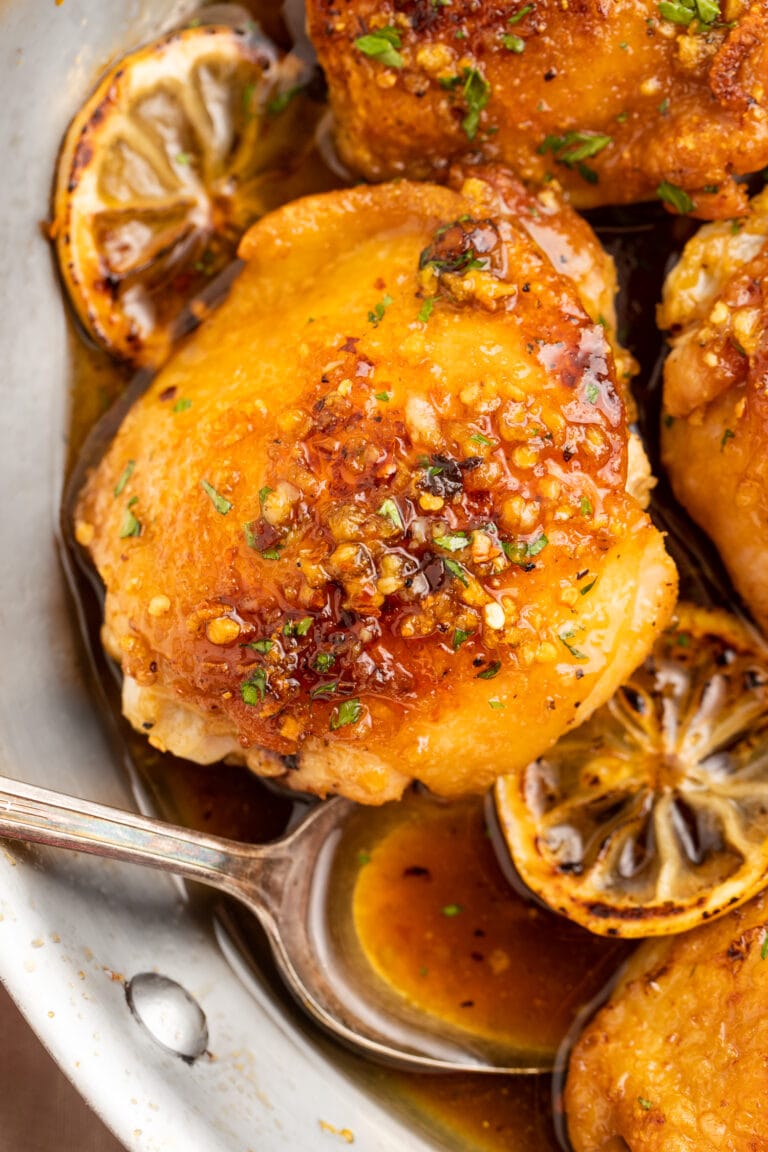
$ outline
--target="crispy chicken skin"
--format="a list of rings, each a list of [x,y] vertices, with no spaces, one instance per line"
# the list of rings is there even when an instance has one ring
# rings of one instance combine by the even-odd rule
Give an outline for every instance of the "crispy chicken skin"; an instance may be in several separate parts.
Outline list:
[[[588,227],[548,191],[536,198],[500,171],[486,171],[456,190],[400,183],[305,198],[263,219],[242,241],[244,268],[229,298],[175,356],[132,410],[80,497],[76,530],[107,585],[104,640],[125,671],[125,713],[156,745],[204,762],[230,755],[294,787],[376,803],[397,797],[414,777],[445,796],[484,790],[496,776],[525,764],[605,700],[647,652],[674,605],[676,575],[660,535],[627,491],[627,429],[605,328],[588,317],[577,288],[611,321],[612,267]]]
[[[633,956],[611,998],[582,1033],[571,1054],[565,1093],[568,1132],[575,1152],[763,1152],[768,1146],[768,1098],[765,1091],[768,1044],[768,989],[765,950],[768,899],[765,894],[715,922],[682,935],[644,943]]]
[[[664,385],[663,458],[677,498],[714,541],[736,587],[764,631],[768,631],[768,401],[765,384],[768,367],[768,192],[763,192],[751,202],[751,213],[740,221],[706,224],[686,246],[681,260],[668,277],[659,314],[660,326],[669,329],[672,349],[665,365]]]
[[[372,181],[397,177],[441,179],[452,160],[465,155],[503,162],[523,178],[540,182],[556,176],[578,208],[650,199],[664,180],[691,194],[699,216],[713,218],[735,214],[745,197],[730,177],[759,169],[768,163],[768,3],[722,0],[722,21],[711,6],[709,25],[694,20],[687,26],[662,17],[657,0],[499,0],[493,3],[459,0],[446,4],[428,0],[308,0],[309,29],[329,83],[340,155],[349,167]],[[361,38],[383,28],[395,29],[396,57],[378,52]]]

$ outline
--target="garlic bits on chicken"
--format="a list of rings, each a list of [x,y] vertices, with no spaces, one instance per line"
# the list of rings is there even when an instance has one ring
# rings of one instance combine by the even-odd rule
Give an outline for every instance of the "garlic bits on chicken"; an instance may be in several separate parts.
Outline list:
[[[297,788],[376,804],[397,797],[414,778],[445,797],[485,790],[496,776],[522,768],[605,701],[648,652],[675,604],[676,573],[660,535],[627,485],[628,428],[606,326],[612,328],[613,267],[589,228],[548,189],[536,195],[498,169],[475,169],[452,188],[403,182],[307,197],[266,216],[247,233],[238,252],[246,264],[227,301],[180,347],[130,413],[82,491],[76,515],[76,538],[88,549],[106,585],[104,643],[124,671],[124,713],[156,746],[205,763],[229,757]]]

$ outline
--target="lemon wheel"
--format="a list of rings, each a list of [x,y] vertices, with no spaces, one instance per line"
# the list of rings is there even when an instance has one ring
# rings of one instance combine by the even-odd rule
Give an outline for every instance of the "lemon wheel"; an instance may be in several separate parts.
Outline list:
[[[123,58],[104,78],[70,125],[60,156],[54,194],[52,233],[63,279],[78,317],[92,337],[116,356],[140,364],[156,365],[166,357],[176,319],[185,301],[197,294],[235,256],[239,236],[259,216],[286,198],[283,187],[311,142],[319,109],[303,96],[303,65],[293,57],[280,58],[269,42],[240,28],[201,24],[175,32]]]
[[[518,776],[503,777],[496,785],[495,802],[504,838],[522,881],[550,907],[598,934],[630,937],[659,935],[684,931],[747,900],[768,882],[768,652],[747,628],[726,612],[680,605],[676,627],[663,633],[648,659],[606,705]]]

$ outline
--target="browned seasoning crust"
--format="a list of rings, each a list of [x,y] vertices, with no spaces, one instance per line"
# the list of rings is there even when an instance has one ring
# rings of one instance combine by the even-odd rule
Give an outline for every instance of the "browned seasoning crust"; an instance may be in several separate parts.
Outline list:
[[[744,195],[731,176],[758,170],[768,163],[768,3],[728,0],[702,7],[710,22],[694,19],[686,26],[662,15],[671,8],[685,11],[680,0],[661,6],[654,0],[517,0],[502,2],[401,0],[309,0],[309,29],[328,79],[340,154],[352,169],[375,181],[403,174],[413,178],[441,178],[452,161],[461,156],[504,162],[526,180],[559,179],[578,208],[653,199],[664,181],[693,199],[697,215],[707,218],[734,215],[744,204]],[[377,54],[363,38],[384,30],[391,29],[399,58]]]
[[[569,1136],[575,1152],[599,1152],[628,1147],[634,1152],[763,1152],[768,1146],[765,1083],[765,1054],[768,1047],[768,1000],[766,930],[768,903],[764,895],[717,921],[680,936],[645,943],[638,950],[606,1006],[600,1010],[579,1039],[571,1055],[565,1097]]]
[[[482,789],[499,773],[525,763],[605,698],[646,652],[671,610],[675,576],[659,535],[625,488],[627,429],[605,327],[589,318],[574,286],[595,290],[595,268],[604,267],[609,288],[589,301],[612,324],[611,267],[591,233],[550,195],[535,199],[499,172],[455,190],[404,183],[311,197],[281,209],[252,228],[240,248],[247,265],[229,300],[172,360],[126,420],[107,456],[86,485],[78,512],[78,538],[88,546],[107,586],[105,638],[126,672],[126,711],[156,742],[202,760],[235,753],[261,772],[289,772],[289,784],[376,802],[398,794],[413,776],[446,795]],[[575,282],[557,272],[543,250],[547,245],[574,263]],[[543,246],[534,243],[515,210],[524,204]]]

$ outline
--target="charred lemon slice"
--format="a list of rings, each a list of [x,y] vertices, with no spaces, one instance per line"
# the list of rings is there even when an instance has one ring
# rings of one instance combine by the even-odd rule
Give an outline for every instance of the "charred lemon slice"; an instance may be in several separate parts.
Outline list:
[[[54,196],[52,232],[63,278],[78,317],[92,337],[116,356],[140,364],[158,364],[167,354],[174,322],[186,300],[197,294],[234,256],[240,235],[255,219],[291,195],[290,178],[310,145],[319,109],[303,96],[304,66],[292,56],[280,59],[269,42],[241,28],[203,24],[175,32],[123,58],[103,79],[71,124],[62,147]]]
[[[686,930],[747,900],[768,882],[768,650],[737,619],[723,611],[680,605],[677,626],[663,633],[648,659],[606,705],[518,776],[503,777],[496,785],[495,801],[505,841],[520,877],[548,906],[598,934],[630,937],[668,934]]]

